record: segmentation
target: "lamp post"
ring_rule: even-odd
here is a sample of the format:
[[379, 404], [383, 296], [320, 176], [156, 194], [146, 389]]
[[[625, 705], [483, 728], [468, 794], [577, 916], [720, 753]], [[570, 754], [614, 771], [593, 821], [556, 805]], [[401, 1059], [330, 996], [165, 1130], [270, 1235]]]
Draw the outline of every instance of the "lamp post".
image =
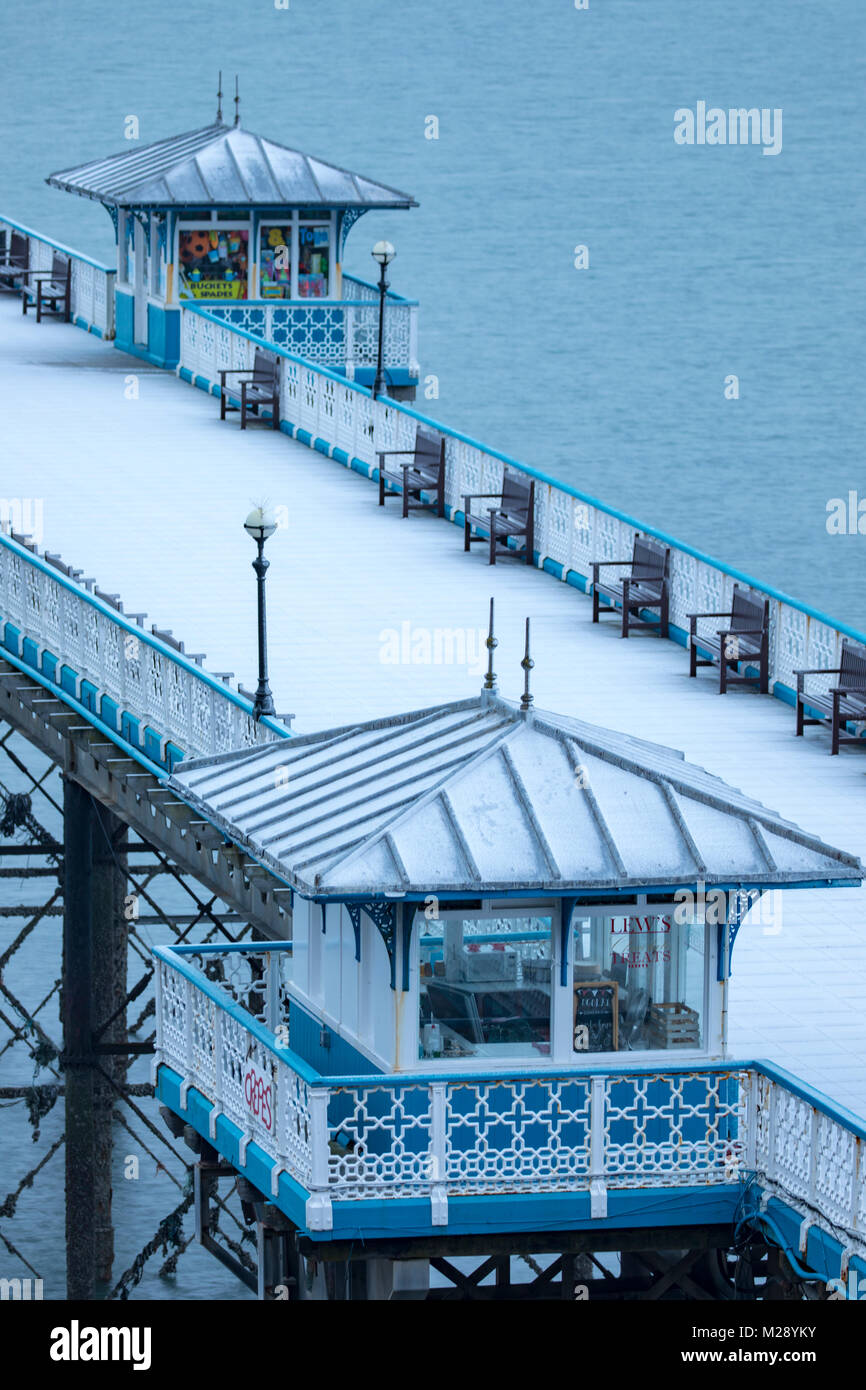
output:
[[371, 255], [380, 265], [378, 342], [377, 369], [373, 389], [374, 400], [380, 393], [384, 394], [386, 385], [383, 367], [383, 336], [385, 297], [388, 286], [386, 275], [386, 269], [396, 254], [395, 249], [391, 243], [381, 240], [374, 245]]
[[265, 593], [265, 576], [270, 563], [263, 557], [264, 543], [276, 531], [276, 522], [271, 512], [259, 506], [250, 512], [243, 527], [257, 544], [257, 556], [252, 563], [257, 579], [258, 617], [258, 685], [254, 701], [253, 716], [257, 721], [264, 715], [275, 715], [275, 708], [271, 691], [268, 683]]

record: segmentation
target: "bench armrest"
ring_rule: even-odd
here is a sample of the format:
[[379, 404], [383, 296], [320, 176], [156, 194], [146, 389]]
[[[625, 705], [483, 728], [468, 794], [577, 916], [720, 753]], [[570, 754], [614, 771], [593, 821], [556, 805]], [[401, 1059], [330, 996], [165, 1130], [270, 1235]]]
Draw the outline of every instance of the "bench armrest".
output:
[[859, 687], [849, 688], [851, 687], [833, 687], [831, 692], [834, 696], [837, 695], [841, 697], [853, 697], [860, 700], [866, 705], [866, 689]]
[[226, 377], [230, 375], [239, 375], [246, 374], [252, 381], [252, 368], [245, 368], [241, 369], [220, 369], [219, 376], [220, 374], [221, 383], [224, 383]]
[[804, 676], [808, 674], [841, 674], [841, 667], [837, 668], [797, 668], [792, 673], [798, 676]]
[[594, 568], [599, 569], [605, 567], [619, 567], [627, 565], [631, 566], [633, 562], [631, 558], [621, 561], [607, 561], [603, 562], [593, 561], [591, 562]]
[[711, 612], [695, 613], [687, 615], [691, 619], [698, 619], [716, 617], [731, 617], [731, 611], [729, 610], [718, 612]]
[[376, 457], [380, 459], [415, 458], [415, 449], [376, 449]]
[[736, 636], [734, 637], [745, 636], [763, 636], [765, 630], [763, 629], [731, 629], [719, 630], [718, 635], [721, 637]]
[[493, 494], [464, 494], [463, 499], [466, 504], [474, 500], [481, 499], [496, 499], [501, 501], [501, 492]]

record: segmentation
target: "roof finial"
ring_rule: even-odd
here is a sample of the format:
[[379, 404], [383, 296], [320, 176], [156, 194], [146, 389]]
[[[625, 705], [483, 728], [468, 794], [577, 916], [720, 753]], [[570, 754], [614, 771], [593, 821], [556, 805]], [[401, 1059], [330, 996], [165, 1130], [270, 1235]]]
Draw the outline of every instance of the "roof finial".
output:
[[493, 669], [493, 654], [498, 642], [494, 634], [494, 600], [491, 596], [490, 603], [489, 630], [485, 644], [488, 650], [488, 668], [482, 689], [493, 693], [497, 692], [497, 679]]
[[223, 116], [222, 109], [222, 94], [221, 81], [222, 75], [220, 70], [219, 74], [217, 100], [218, 99], [217, 120], [218, 125], [222, 123]]
[[520, 710], [525, 713], [529, 711], [534, 698], [530, 692], [530, 673], [535, 664], [530, 655], [530, 620], [527, 616], [526, 622], [525, 655], [520, 664], [525, 674], [524, 689], [521, 701]]
[[240, 124], [239, 111], [239, 96], [238, 77], [236, 74], [235, 81], [235, 95], [234, 99], [235, 107], [235, 113], [234, 126], [236, 127]]

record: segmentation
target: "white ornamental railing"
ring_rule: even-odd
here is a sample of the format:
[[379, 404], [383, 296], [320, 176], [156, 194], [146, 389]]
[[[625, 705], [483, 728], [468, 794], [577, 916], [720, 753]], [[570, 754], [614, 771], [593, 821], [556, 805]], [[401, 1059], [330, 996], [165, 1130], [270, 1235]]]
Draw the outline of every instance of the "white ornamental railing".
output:
[[7, 534], [0, 534], [0, 652], [19, 658], [106, 721], [104, 698], [115, 706], [117, 732], [126, 713], [154, 731], [163, 743], [168, 739], [188, 757], [209, 755], [287, 735], [287, 730], [270, 719], [254, 720], [251, 702], [157, 636], [125, 617], [120, 610], [73, 578], [64, 566], [53, 564]]
[[[590, 586], [593, 560], [625, 559], [631, 555], [635, 534], [655, 536], [671, 548], [670, 622], [674, 641], [687, 642], [689, 613], [729, 611], [734, 583], [747, 584], [770, 599], [770, 689], [785, 699], [796, 686], [797, 668], [838, 667], [843, 636], [866, 644], [865, 635], [758, 581], [578, 491], [417, 413], [407, 405], [380, 397], [374, 401], [369, 390], [278, 347], [281, 363], [281, 417], [290, 433], [371, 477], [376, 476], [377, 451], [412, 449], [419, 424], [446, 439], [446, 498], [450, 518], [462, 524], [464, 495], [498, 492], [507, 466], [535, 480], [535, 546], [537, 566], [585, 590]], [[222, 367], [251, 368], [257, 338], [223, 323], [201, 309], [190, 307], [182, 313], [180, 374], [214, 384]], [[822, 679], [811, 677], [816, 690]]]
[[[64, 245], [4, 217], [0, 217], [0, 236], [8, 250], [11, 232], [24, 235], [28, 241], [28, 270], [50, 274], [54, 255], [56, 251], [69, 259], [71, 267], [70, 303], [70, 316], [73, 322], [90, 331], [96, 331], [103, 339], [111, 339], [115, 336], [114, 291], [116, 271]], [[22, 283], [35, 287], [35, 277], [30, 276]]]
[[[225, 305], [208, 305], [207, 312], [220, 322], [316, 364], [347, 375], [351, 379], [358, 367], [375, 368], [377, 363], [379, 310], [378, 302], [359, 299], [338, 301], [249, 301]], [[417, 304], [401, 299], [387, 303], [383, 336], [383, 363], [385, 370], [399, 369], [417, 381], [420, 371], [417, 360]]]
[[594, 1216], [604, 1217], [608, 1190], [738, 1184], [755, 1177], [760, 1185], [841, 1236], [851, 1250], [866, 1254], [866, 1128], [856, 1118], [764, 1061], [698, 1066], [661, 1058], [655, 1067], [522, 1069], [515, 1074], [446, 1073], [323, 1078], [289, 1049], [288, 946], [157, 947], [157, 1068], [164, 1062], [182, 1077], [182, 1105], [191, 1086], [213, 1104], [210, 1128], [223, 1113], [272, 1159], [276, 1177], [284, 1170], [312, 1195], [307, 1215], [329, 1230], [332, 1202], [427, 1197], [443, 1215], [450, 1196], [589, 1190]]

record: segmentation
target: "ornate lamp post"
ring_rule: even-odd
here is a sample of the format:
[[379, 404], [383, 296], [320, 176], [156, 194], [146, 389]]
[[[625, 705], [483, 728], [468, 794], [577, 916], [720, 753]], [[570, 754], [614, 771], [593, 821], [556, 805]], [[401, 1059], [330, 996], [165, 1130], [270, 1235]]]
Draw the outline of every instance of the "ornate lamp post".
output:
[[271, 512], [259, 506], [250, 512], [243, 527], [257, 544], [257, 556], [252, 563], [257, 579], [258, 603], [258, 685], [254, 701], [253, 716], [257, 721], [264, 715], [275, 715], [275, 709], [272, 694], [268, 683], [265, 590], [265, 576], [270, 563], [263, 557], [264, 543], [276, 531], [276, 522]]
[[379, 394], [384, 394], [386, 385], [383, 367], [383, 336], [385, 297], [389, 282], [386, 278], [386, 269], [396, 254], [395, 249], [391, 243], [383, 240], [377, 242], [372, 249], [372, 256], [380, 264], [379, 299], [378, 349], [376, 375], [373, 387], [374, 400]]

